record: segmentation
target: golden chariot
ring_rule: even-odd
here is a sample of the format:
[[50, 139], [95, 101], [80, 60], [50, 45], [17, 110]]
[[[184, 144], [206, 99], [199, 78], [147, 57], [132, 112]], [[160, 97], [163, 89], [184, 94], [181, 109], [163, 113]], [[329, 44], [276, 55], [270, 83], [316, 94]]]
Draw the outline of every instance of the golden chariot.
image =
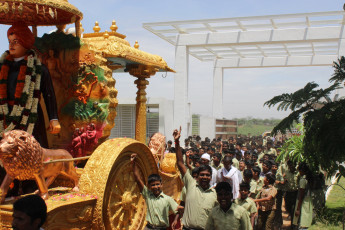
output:
[[[55, 186], [49, 190], [50, 198], [46, 201], [48, 208], [48, 219], [43, 227], [48, 230], [59, 229], [143, 229], [145, 225], [146, 205], [134, 180], [129, 157], [133, 153], [137, 153], [140, 172], [143, 180], [147, 181], [148, 174], [160, 173], [163, 179], [163, 191], [178, 200], [182, 185], [181, 179], [175, 166], [176, 158], [174, 154], [167, 154], [163, 159], [165, 138], [160, 134], [154, 135], [149, 148], [146, 144], [146, 87], [149, 83], [148, 79], [160, 71], [167, 71], [174, 72], [160, 56], [150, 54], [140, 50], [137, 41], [133, 47], [125, 40], [126, 36], [117, 32], [117, 26], [114, 20], [110, 26], [110, 30], [102, 32], [97, 21], [93, 29], [95, 33], [83, 33], [81, 22], [83, 14], [66, 0], [0, 0], [0, 23], [10, 25], [15, 22], [23, 21], [28, 25], [32, 26], [32, 31], [37, 36], [37, 26], [55, 25], [58, 30], [36, 39], [36, 46], [39, 51], [40, 57], [47, 66], [52, 77], [58, 105], [59, 118], [62, 128], [59, 135], [48, 134], [50, 148], [61, 148], [68, 149], [74, 157], [78, 157], [78, 164], [83, 166], [77, 169], [80, 176], [79, 185], [80, 192], [73, 192], [67, 187], [72, 182], [61, 176], [54, 182]], [[112, 76], [114, 72], [127, 72], [136, 78], [134, 82], [138, 89], [136, 99], [135, 139], [125, 138], [108, 139], [111, 130], [115, 124], [117, 100], [117, 91], [115, 87], [115, 80]], [[12, 213], [12, 201], [7, 200], [0, 208], [0, 229], [11, 229]], [[82, 135], [91, 124], [94, 128], [94, 135], [87, 140], [88, 145], [83, 148], [78, 147]], [[65, 32], [66, 24], [75, 24], [74, 36]]]

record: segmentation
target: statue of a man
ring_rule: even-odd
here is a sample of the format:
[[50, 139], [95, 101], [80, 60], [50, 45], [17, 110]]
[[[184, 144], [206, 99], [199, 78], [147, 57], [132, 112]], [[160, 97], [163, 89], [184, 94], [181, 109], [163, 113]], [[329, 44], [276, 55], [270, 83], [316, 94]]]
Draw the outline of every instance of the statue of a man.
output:
[[52, 134], [56, 134], [60, 132], [61, 127], [58, 120], [57, 105], [51, 78], [48, 69], [42, 64], [33, 50], [35, 39], [34, 35], [28, 27], [22, 23], [18, 23], [9, 28], [7, 35], [9, 43], [9, 50], [4, 53], [0, 58], [1, 71], [0, 72], [0, 135], [5, 132], [15, 129], [20, 129], [32, 134], [41, 145], [43, 147], [48, 148], [48, 144], [43, 113], [39, 102], [42, 93], [50, 122], [49, 129]]

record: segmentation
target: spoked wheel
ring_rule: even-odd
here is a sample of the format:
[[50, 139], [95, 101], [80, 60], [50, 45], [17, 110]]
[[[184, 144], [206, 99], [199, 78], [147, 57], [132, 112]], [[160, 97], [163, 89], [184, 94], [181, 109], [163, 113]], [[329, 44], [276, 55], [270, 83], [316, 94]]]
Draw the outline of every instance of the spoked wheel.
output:
[[141, 177], [143, 181], [147, 181], [147, 176], [153, 173], [159, 173], [154, 159], [150, 151], [147, 146], [132, 139], [124, 138], [119, 138], [106, 141], [95, 150], [85, 167], [83, 174], [81, 176], [79, 185], [82, 192], [95, 195], [97, 196], [97, 202], [94, 214], [93, 229], [125, 229], [131, 230], [142, 229], [145, 224], [146, 207], [144, 199], [141, 195], [133, 176], [132, 168], [130, 160], [130, 156], [133, 152], [137, 154], [137, 162]]

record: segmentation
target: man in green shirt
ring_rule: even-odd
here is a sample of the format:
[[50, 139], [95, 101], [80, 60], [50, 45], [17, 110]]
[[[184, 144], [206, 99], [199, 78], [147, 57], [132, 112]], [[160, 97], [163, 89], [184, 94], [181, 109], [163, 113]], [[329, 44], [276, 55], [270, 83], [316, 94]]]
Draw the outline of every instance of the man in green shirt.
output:
[[226, 182], [221, 182], [216, 185], [217, 199], [220, 205], [213, 208], [207, 220], [205, 230], [251, 230], [252, 228], [250, 221], [248, 212], [244, 208], [239, 205], [232, 203], [232, 189], [230, 184]]
[[177, 212], [178, 204], [171, 197], [164, 194], [161, 190], [162, 186], [161, 177], [156, 174], [151, 174], [148, 178], [148, 187], [146, 187], [140, 176], [139, 171], [137, 167], [136, 160], [137, 154], [132, 154], [131, 159], [133, 170], [134, 177], [141, 192], [145, 200], [147, 208], [146, 218], [147, 224], [144, 230], [156, 229], [161, 230], [166, 230], [169, 226], [169, 211], [173, 212], [176, 214], [174, 222], [173, 221], [172, 226], [176, 225], [179, 217], [179, 213]]
[[183, 229], [189, 230], [190, 229], [205, 229], [206, 223], [207, 218], [213, 207], [217, 206], [217, 200], [216, 193], [214, 189], [210, 187], [210, 183], [211, 179], [212, 171], [211, 167], [208, 165], [203, 165], [199, 167], [197, 179], [196, 181], [190, 174], [191, 173], [187, 173], [187, 169], [183, 161], [182, 154], [179, 142], [181, 131], [181, 127], [180, 130], [174, 130], [173, 137], [174, 135], [177, 163], [177, 165], [182, 176], [182, 179], [186, 188], [186, 199], [184, 213], [182, 220], [183, 225]]

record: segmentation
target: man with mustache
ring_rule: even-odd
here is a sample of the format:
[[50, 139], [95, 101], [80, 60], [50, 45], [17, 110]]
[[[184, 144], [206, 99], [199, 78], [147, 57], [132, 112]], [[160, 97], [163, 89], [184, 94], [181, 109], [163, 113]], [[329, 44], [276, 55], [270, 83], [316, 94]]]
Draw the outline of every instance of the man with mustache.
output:
[[209, 214], [213, 207], [217, 205], [216, 193], [214, 189], [210, 187], [210, 183], [212, 172], [212, 168], [208, 165], [204, 165], [200, 166], [198, 171], [197, 180], [193, 179], [189, 172], [187, 174], [187, 169], [184, 163], [180, 145], [179, 142], [181, 131], [181, 126], [179, 131], [174, 129], [173, 136], [175, 141], [175, 145], [177, 161], [177, 165], [181, 173], [184, 184], [186, 188], [186, 198], [184, 214], [182, 220], [184, 230], [198, 230], [205, 229], [207, 219]]

